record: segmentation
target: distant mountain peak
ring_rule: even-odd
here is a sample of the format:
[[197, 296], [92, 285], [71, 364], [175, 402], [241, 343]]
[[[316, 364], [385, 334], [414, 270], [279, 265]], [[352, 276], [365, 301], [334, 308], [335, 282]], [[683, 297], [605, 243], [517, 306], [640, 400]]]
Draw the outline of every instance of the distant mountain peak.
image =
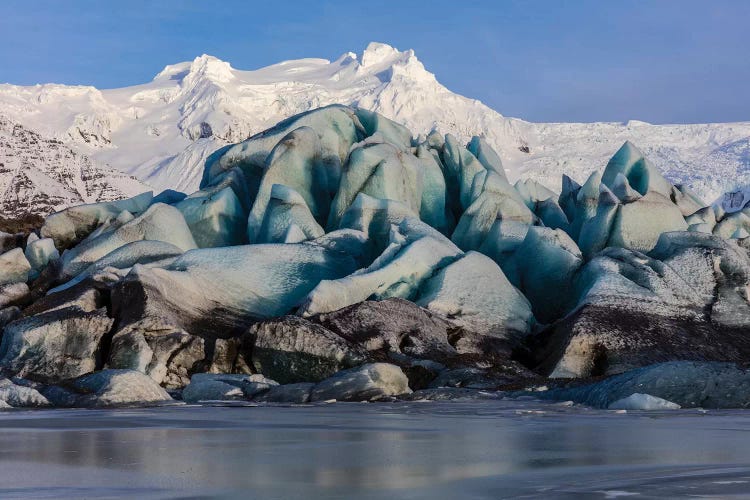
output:
[[204, 54], [195, 58], [190, 67], [188, 77], [205, 77], [217, 82], [227, 82], [235, 78], [231, 65], [227, 62], [221, 60], [213, 56]]
[[[0, 144], [0, 156], [17, 159], [19, 147], [28, 152], [26, 161], [39, 171], [50, 172], [58, 167], [55, 159], [44, 154], [55, 147], [51, 139], [59, 140], [74, 153], [87, 155], [95, 166], [110, 166], [137, 177], [157, 189], [176, 188], [190, 192], [196, 189], [207, 156], [228, 143], [238, 142], [292, 115], [337, 102], [376, 111], [420, 134], [436, 130], [454, 135], [459, 141], [467, 141], [474, 135], [482, 136], [498, 153], [512, 178], [531, 178], [558, 190], [563, 170], [582, 183], [594, 169], [602, 169], [615, 151], [628, 139], [637, 144], [671, 182], [686, 183], [708, 201], [750, 181], [746, 144], [750, 135], [750, 123], [656, 126], [633, 120], [627, 123], [537, 124], [506, 117], [478, 101], [449, 91], [428, 71], [413, 50], [401, 50], [387, 43], [371, 42], [362, 52], [346, 52], [337, 59], [303, 58], [247, 70], [233, 68], [230, 63], [208, 54], [165, 67], [151, 82], [126, 88], [101, 90], [83, 86], [47, 85], [28, 87], [0, 84], [0, 108], [12, 121], [51, 140], [46, 142], [29, 135], [30, 144]], [[0, 192], [14, 186], [9, 177], [0, 180]], [[132, 182], [106, 175], [117, 187]], [[40, 193], [51, 192], [44, 183], [36, 183]]]

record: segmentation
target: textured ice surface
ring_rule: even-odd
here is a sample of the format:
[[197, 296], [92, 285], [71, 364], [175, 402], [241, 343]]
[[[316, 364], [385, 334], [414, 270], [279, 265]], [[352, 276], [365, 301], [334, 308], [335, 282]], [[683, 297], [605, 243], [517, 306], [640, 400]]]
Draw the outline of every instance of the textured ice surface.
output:
[[496, 172], [506, 178], [506, 174], [502, 162], [499, 156], [484, 138], [477, 136], [473, 136], [466, 148], [479, 160], [486, 170]]
[[76, 379], [72, 384], [75, 389], [86, 394], [78, 405], [100, 407], [141, 403], [150, 403], [168, 401], [172, 400], [168, 393], [152, 379], [141, 372], [130, 370], [105, 369]]
[[500, 268], [489, 258], [477, 252], [470, 251], [459, 259], [440, 270], [424, 284], [417, 300], [418, 304], [453, 320], [471, 331], [509, 338], [526, 334], [534, 321], [529, 302], [507, 279]]
[[316, 131], [309, 127], [300, 127], [290, 132], [275, 146], [266, 160], [259, 186], [248, 220], [248, 235], [250, 242], [256, 242], [263, 223], [266, 218], [265, 213], [275, 185], [283, 185], [293, 190], [302, 197], [313, 217], [320, 223], [324, 223], [340, 176], [339, 166], [332, 170], [330, 164], [324, 159], [321, 141]]
[[643, 197], [631, 203], [627, 203], [621, 206], [614, 220], [608, 246], [619, 246], [645, 252], [652, 250], [662, 232], [687, 230], [687, 225], [679, 208], [666, 197], [655, 191], [645, 193]]
[[295, 129], [305, 126], [315, 130], [320, 140], [320, 158], [328, 173], [329, 188], [335, 191], [344, 162], [351, 146], [363, 136], [364, 132], [361, 124], [351, 109], [343, 106], [332, 105], [299, 114], [282, 121], [275, 126], [225, 150], [221, 154], [207, 160], [201, 185], [206, 186], [222, 172], [235, 167], [242, 169], [248, 181], [250, 197], [254, 198], [258, 192], [266, 165], [266, 159], [282, 138]]
[[669, 198], [672, 192], [672, 186], [650, 162], [646, 159], [641, 151], [628, 140], [615, 154], [608, 163], [602, 175], [602, 182], [611, 189], [616, 185], [618, 175], [623, 175], [634, 190], [642, 195], [652, 191]]
[[407, 231], [401, 232], [393, 225], [389, 244], [378, 258], [370, 266], [351, 275], [334, 281], [329, 280], [323, 281], [310, 293], [301, 311], [304, 316], [332, 311], [369, 299], [383, 299], [391, 297], [414, 299], [422, 282], [461, 253], [448, 239], [438, 233], [431, 236], [410, 235]]
[[184, 251], [196, 248], [195, 242], [188, 226], [180, 211], [176, 208], [165, 204], [154, 204], [145, 213], [111, 232], [103, 234], [96, 238], [83, 242], [74, 248], [63, 253], [61, 257], [62, 273], [64, 277], [73, 277], [104, 256], [128, 243], [141, 240], [154, 240], [169, 243]]
[[27, 281], [29, 272], [31, 271], [31, 266], [24, 254], [23, 250], [19, 248], [15, 248], [0, 255], [0, 285], [5, 284], [23, 282]]
[[342, 401], [362, 401], [375, 400], [386, 397], [410, 393], [407, 377], [399, 367], [388, 363], [372, 363], [341, 371], [331, 377], [318, 383], [312, 390], [310, 400], [315, 401], [337, 400]]
[[747, 408], [750, 392], [750, 373], [732, 363], [677, 361], [657, 364], [629, 371], [592, 384], [576, 387], [556, 389], [538, 393], [538, 397], [563, 400], [571, 400], [596, 407], [607, 408], [611, 404], [637, 393], [646, 394], [671, 402], [683, 408]]
[[680, 405], [671, 402], [661, 398], [652, 396], [648, 394], [634, 393], [629, 396], [613, 402], [609, 404], [608, 409], [613, 410], [666, 410], [681, 409]]
[[60, 255], [54, 244], [54, 240], [50, 238], [41, 238], [27, 243], [27, 245], [24, 253], [31, 267], [31, 271], [33, 275], [37, 275], [50, 261], [59, 258]]
[[395, 200], [373, 198], [363, 193], [359, 193], [354, 201], [343, 215], [340, 224], [340, 228], [347, 228], [361, 231], [379, 247], [383, 247], [387, 244], [392, 225], [398, 225], [407, 218], [416, 218], [417, 214], [407, 206]]
[[230, 186], [217, 191], [199, 191], [173, 205], [182, 213], [198, 248], [229, 246], [245, 243], [246, 212], [235, 192]]
[[254, 242], [259, 243], [295, 243], [317, 238], [324, 234], [323, 228], [317, 223], [303, 197], [291, 188], [280, 184], [274, 184], [271, 191], [265, 210], [264, 217], [259, 229], [254, 234]]
[[423, 184], [423, 174], [421, 162], [413, 155], [406, 153], [387, 143], [367, 144], [353, 150], [350, 154], [338, 190], [332, 204], [328, 222], [328, 229], [337, 229], [342, 216], [360, 192], [375, 198], [399, 201], [415, 213], [419, 213], [421, 204]]
[[134, 266], [128, 277], [169, 292], [166, 298], [180, 304], [176, 309], [184, 308], [195, 313], [195, 318], [210, 315], [212, 310], [220, 308], [241, 314], [262, 318], [283, 315], [301, 303], [305, 296], [322, 280], [339, 278], [352, 273], [357, 268], [354, 256], [338, 250], [330, 250], [314, 243], [296, 244], [264, 244], [194, 250], [187, 252], [165, 268], [149, 269], [139, 265]]
[[493, 246], [494, 242], [487, 242], [488, 235], [492, 232], [493, 226], [500, 221], [513, 221], [528, 224], [533, 223], [533, 214], [528, 208], [519, 194], [504, 178], [493, 172], [478, 175], [472, 191], [474, 198], [472, 202], [461, 217], [451, 239], [463, 250], [479, 249], [484, 244]]
[[152, 202], [153, 192], [147, 192], [129, 199], [110, 202], [97, 203], [72, 207], [56, 213], [48, 217], [41, 229], [41, 236], [52, 238], [58, 248], [64, 248], [88, 234], [99, 225], [109, 219], [117, 217], [121, 212], [126, 211], [134, 214], [144, 212]]
[[506, 266], [510, 280], [517, 286], [523, 286], [526, 296], [531, 303], [536, 317], [544, 323], [563, 316], [574, 303], [573, 293], [573, 282], [576, 272], [583, 263], [583, 256], [575, 243], [563, 230], [534, 226], [529, 229], [523, 242], [516, 250], [512, 258]]
[[179, 256], [183, 253], [182, 249], [172, 244], [161, 241], [145, 240], [140, 240], [123, 245], [97, 260], [82, 271], [74, 278], [63, 284], [50, 290], [49, 293], [54, 293], [70, 287], [96, 274], [113, 268], [127, 270], [136, 264], [148, 264], [154, 262], [159, 262]]

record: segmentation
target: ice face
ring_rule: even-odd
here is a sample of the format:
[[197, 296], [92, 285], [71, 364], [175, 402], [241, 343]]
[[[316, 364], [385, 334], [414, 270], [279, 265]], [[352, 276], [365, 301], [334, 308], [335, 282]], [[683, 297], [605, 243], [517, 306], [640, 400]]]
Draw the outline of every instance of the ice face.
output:
[[293, 130], [304, 126], [312, 128], [318, 135], [321, 145], [321, 159], [331, 174], [331, 181], [334, 185], [338, 184], [337, 172], [340, 172], [351, 146], [365, 136], [365, 132], [354, 111], [348, 107], [337, 105], [331, 105], [296, 115], [281, 122], [274, 127], [258, 134], [241, 143], [229, 147], [207, 160], [202, 180], [201, 187], [209, 185], [222, 172], [238, 166], [243, 171], [247, 179], [250, 197], [255, 199], [268, 156], [281, 139]]
[[672, 186], [650, 162], [646, 159], [642, 153], [635, 145], [628, 141], [618, 150], [608, 163], [602, 176], [602, 182], [611, 189], [615, 186], [618, 174], [623, 175], [634, 190], [642, 195], [652, 192], [658, 193], [669, 198], [672, 191]]
[[136, 264], [148, 264], [154, 262], [162, 262], [168, 259], [176, 257], [182, 254], [183, 250], [172, 244], [161, 241], [139, 240], [124, 245], [101, 257], [82, 271], [73, 279], [51, 290], [47, 293], [54, 293], [68, 288], [99, 272], [112, 268], [127, 270]]
[[451, 318], [468, 330], [514, 340], [527, 334], [535, 321], [528, 300], [510, 283], [501, 270], [492, 260], [480, 253], [471, 251], [445, 267], [424, 283], [416, 303], [430, 310]]
[[439, 230], [445, 234], [453, 228], [453, 221], [449, 214], [448, 208], [446, 204], [447, 192], [442, 166], [438, 156], [434, 154], [424, 146], [420, 145], [415, 153], [421, 164], [423, 184], [422, 189], [422, 195], [419, 216], [426, 223]]
[[230, 246], [244, 243], [246, 239], [246, 213], [232, 187], [226, 187], [218, 191], [200, 191], [174, 205], [182, 214], [198, 247], [201, 248]]
[[111, 232], [103, 234], [96, 238], [83, 242], [74, 248], [63, 253], [60, 259], [62, 267], [61, 273], [65, 277], [70, 278], [75, 276], [99, 259], [128, 243], [141, 240], [152, 240], [161, 241], [172, 244], [181, 250], [186, 251], [197, 247], [189, 228], [181, 212], [177, 208], [163, 204], [155, 204], [150, 207], [141, 215]]
[[626, 203], [635, 201], [642, 197], [642, 194], [632, 188], [631, 187], [627, 178], [622, 173], [618, 173], [611, 189], [613, 194], [621, 201]]
[[415, 298], [423, 281], [455, 258], [460, 252], [448, 239], [438, 233], [433, 235], [423, 235], [412, 233], [403, 227], [392, 226], [389, 244], [371, 265], [349, 276], [333, 281], [322, 281], [310, 294], [299, 312], [304, 316], [333, 311], [365, 300], [369, 298], [379, 300], [391, 297], [410, 299]]
[[[726, 248], [706, 250], [702, 236], [731, 240], [738, 251], [750, 246], [750, 213], [724, 214], [720, 208], [700, 208], [700, 201], [685, 188], [669, 184], [629, 142], [614, 155], [603, 172], [593, 172], [582, 186], [565, 176], [560, 195], [533, 180], [508, 183], [499, 155], [478, 135], [464, 148], [455, 137], [432, 132], [415, 140], [408, 129], [370, 111], [334, 105], [297, 115], [245, 141], [220, 149], [207, 160], [201, 189], [185, 198], [174, 192], [70, 210], [47, 220], [45, 231], [62, 247], [76, 241], [81, 242], [60, 256], [61, 280], [70, 279], [54, 292], [91, 277], [171, 291], [158, 307], [202, 320], [216, 311], [229, 311], [238, 317], [266, 317], [295, 311], [308, 315], [330, 311], [359, 302], [396, 297], [418, 302], [466, 328], [508, 339], [527, 333], [534, 322], [555, 322], [580, 303], [615, 300], [700, 308], [707, 305], [704, 290], [719, 290], [715, 318], [731, 320], [722, 310], [739, 311], [743, 282], [728, 280], [709, 273], [710, 269], [742, 269], [738, 255]], [[692, 249], [656, 258], [658, 244], [675, 231], [683, 231]], [[692, 270], [684, 275], [670, 270], [671, 263]], [[55, 257], [49, 247], [39, 262]], [[701, 251], [710, 266], [699, 266]], [[29, 248], [43, 245], [30, 241]]]
[[531, 303], [536, 318], [543, 322], [548, 322], [562, 316], [574, 305], [573, 282], [576, 272], [583, 263], [583, 256], [575, 243], [563, 230], [531, 226], [523, 242], [516, 250], [511, 261], [507, 265], [509, 279], [517, 286], [522, 286], [526, 296]]
[[54, 239], [56, 248], [63, 249], [86, 236], [93, 230], [108, 219], [112, 219], [118, 216], [122, 211], [127, 211], [133, 214], [143, 213], [151, 203], [153, 196], [153, 192], [147, 192], [129, 199], [116, 201], [75, 206], [48, 216], [41, 229], [41, 236]]
[[706, 203], [702, 200], [686, 186], [678, 185], [672, 187], [672, 193], [671, 198], [680, 209], [683, 215], [687, 216], [706, 206]]
[[574, 217], [570, 218], [571, 222], [568, 232], [573, 239], [578, 241], [582, 227], [585, 222], [596, 215], [600, 193], [601, 177], [601, 172], [595, 171], [589, 177], [585, 183], [576, 191], [574, 206], [575, 206]]
[[15, 248], [0, 255], [0, 285], [6, 284], [27, 282], [28, 275], [31, 270], [31, 266], [29, 262], [26, 258], [23, 250], [19, 248]]
[[610, 303], [624, 305], [632, 301], [640, 308], [645, 310], [653, 306], [659, 312], [663, 304], [678, 306], [700, 308], [704, 306], [706, 298], [696, 291], [693, 285], [666, 263], [631, 250], [619, 248], [607, 248], [587, 263], [576, 277], [576, 294], [579, 298], [578, 305], [587, 304], [605, 305]]
[[157, 305], [160, 309], [181, 311], [182, 316], [193, 318], [204, 318], [211, 315], [211, 311], [220, 308], [244, 317], [267, 318], [287, 314], [300, 304], [308, 293], [323, 280], [334, 280], [353, 273], [358, 265], [353, 256], [339, 250], [332, 250], [311, 242], [296, 244], [261, 244], [219, 248], [191, 250], [163, 268], [148, 268], [138, 265], [134, 266], [125, 280], [139, 280], [145, 287], [171, 291], [163, 297], [167, 303]]
[[531, 225], [534, 217], [519, 194], [505, 179], [494, 173], [490, 172], [478, 177], [474, 185], [475, 199], [462, 215], [452, 236], [452, 240], [464, 250], [478, 249], [483, 245], [497, 221], [515, 221]]
[[576, 203], [578, 191], [581, 189], [581, 186], [567, 175], [562, 175], [562, 188], [558, 199], [558, 203], [567, 217], [569, 221], [572, 221], [576, 215]]
[[608, 246], [617, 246], [647, 252], [653, 249], [660, 235], [665, 232], [687, 230], [687, 225], [679, 208], [667, 198], [656, 192], [649, 192], [635, 202], [625, 204], [621, 206], [613, 222], [611, 235]]
[[406, 150], [411, 147], [412, 139], [412, 134], [407, 128], [400, 124], [386, 118], [380, 114], [361, 108], [357, 108], [355, 112], [360, 122], [364, 128], [367, 136], [378, 134], [387, 142], [404, 150]]
[[421, 162], [411, 154], [402, 152], [391, 144], [367, 144], [352, 150], [341, 179], [340, 185], [332, 204], [328, 222], [328, 229], [335, 229], [339, 227], [341, 218], [346, 210], [352, 203], [360, 192], [375, 198], [395, 200], [402, 203], [415, 213], [420, 213], [423, 184], [423, 172]]
[[324, 235], [324, 230], [316, 221], [303, 197], [291, 188], [280, 184], [276, 184], [272, 186], [270, 197], [265, 210], [264, 218], [255, 236], [255, 243], [296, 243], [317, 238]]
[[[484, 166], [467, 150], [461, 146], [456, 138], [450, 134], [445, 135], [445, 142], [442, 154], [442, 158], [446, 169], [446, 180], [448, 185], [458, 185], [457, 193], [452, 194], [452, 198], [458, 197], [458, 204], [463, 211], [471, 204], [472, 198], [472, 187], [475, 176], [481, 172], [487, 172]], [[494, 173], [497, 177], [505, 178], [504, 172], [502, 174]]]
[[618, 214], [621, 205], [612, 191], [601, 185], [601, 190], [598, 202], [596, 215], [583, 223], [578, 241], [581, 250], [586, 258], [589, 259], [595, 254], [607, 246], [610, 240], [613, 223]]
[[54, 244], [54, 240], [50, 238], [37, 239], [28, 243], [24, 253], [31, 267], [31, 278], [37, 276], [42, 269], [51, 261], [57, 259], [60, 255]]
[[494, 172], [502, 176], [507, 178], [505, 172], [502, 162], [499, 156], [491, 146], [487, 142], [485, 139], [478, 136], [473, 136], [467, 147], [468, 151], [472, 153], [476, 157], [486, 170]]
[[330, 171], [330, 165], [325, 162], [322, 153], [322, 145], [318, 135], [311, 127], [299, 127], [283, 137], [268, 156], [259, 186], [247, 223], [248, 238], [250, 242], [257, 242], [259, 232], [265, 218], [265, 213], [274, 185], [287, 186], [301, 196], [315, 220], [322, 224], [325, 223], [332, 199], [337, 187], [337, 181], [341, 174], [339, 171]]
[[718, 236], [727, 239], [732, 238], [737, 231], [743, 229], [747, 231], [750, 227], [750, 217], [743, 212], [745, 211], [739, 211], [728, 215], [715, 225], [712, 232]]
[[374, 198], [363, 193], [359, 193], [354, 201], [344, 214], [340, 223], [340, 227], [358, 230], [362, 232], [382, 249], [387, 244], [392, 225], [397, 225], [407, 218], [416, 218], [417, 214], [404, 204], [394, 200]]

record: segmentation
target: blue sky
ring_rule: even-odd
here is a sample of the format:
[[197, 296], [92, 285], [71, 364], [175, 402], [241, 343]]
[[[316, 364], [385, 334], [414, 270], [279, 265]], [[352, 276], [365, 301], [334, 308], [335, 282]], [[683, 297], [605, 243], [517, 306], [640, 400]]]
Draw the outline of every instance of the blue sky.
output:
[[251, 69], [288, 59], [306, 57], [335, 58], [347, 51], [361, 52], [369, 41], [384, 41], [401, 49], [413, 48], [429, 70], [451, 90], [481, 100], [505, 115], [536, 121], [621, 121], [637, 119], [659, 123], [750, 121], [750, 1], [693, 0], [613, 1], [596, 0], [502, 1], [297, 1], [63, 1], [4, 0], [0, 5], [0, 81], [26, 85], [44, 82], [93, 85], [108, 88], [148, 82], [163, 66], [207, 53], [229, 61], [238, 69]]

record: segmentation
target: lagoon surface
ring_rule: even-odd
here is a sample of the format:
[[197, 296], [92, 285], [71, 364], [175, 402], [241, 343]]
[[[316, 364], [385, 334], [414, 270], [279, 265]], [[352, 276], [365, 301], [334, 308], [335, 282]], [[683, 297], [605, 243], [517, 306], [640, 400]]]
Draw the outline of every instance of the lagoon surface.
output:
[[490, 400], [483, 401], [390, 403], [341, 403], [311, 406], [179, 406], [133, 409], [4, 411], [0, 416], [0, 496], [12, 498], [336, 498], [543, 498], [556, 497], [589, 498], [750, 495], [750, 412], [687, 410], [655, 412], [614, 412], [546, 402]]

